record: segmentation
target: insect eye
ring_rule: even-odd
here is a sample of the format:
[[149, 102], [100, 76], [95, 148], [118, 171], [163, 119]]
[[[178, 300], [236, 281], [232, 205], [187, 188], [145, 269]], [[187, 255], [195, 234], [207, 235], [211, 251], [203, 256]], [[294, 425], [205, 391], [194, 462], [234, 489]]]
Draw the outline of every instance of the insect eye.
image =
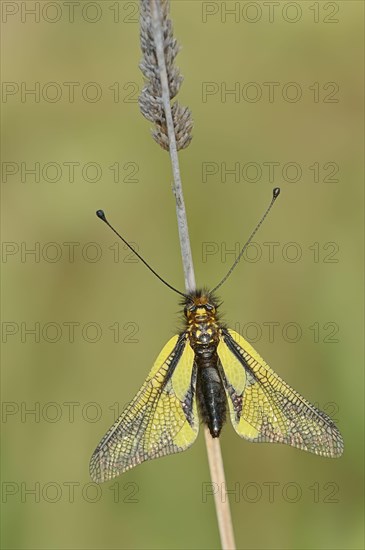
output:
[[187, 314], [192, 312], [196, 310], [196, 307], [194, 303], [189, 303], [191, 304], [186, 305], [184, 309], [184, 313], [186, 317], [187, 315]]
[[211, 310], [210, 311], [214, 309], [214, 306], [211, 304], [207, 303], [205, 306], [207, 310]]

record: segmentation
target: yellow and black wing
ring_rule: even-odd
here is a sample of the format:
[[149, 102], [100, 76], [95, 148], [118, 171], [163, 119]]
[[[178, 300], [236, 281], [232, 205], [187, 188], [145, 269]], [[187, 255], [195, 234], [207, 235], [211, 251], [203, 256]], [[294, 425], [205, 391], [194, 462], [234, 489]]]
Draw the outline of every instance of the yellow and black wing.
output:
[[142, 388], [103, 438], [93, 454], [90, 463], [90, 476], [97, 483], [109, 480], [144, 461], [185, 450], [194, 442], [198, 434], [199, 424], [196, 401], [196, 366], [194, 362], [194, 354], [185, 333], [170, 339], [159, 355]]
[[245, 339], [231, 329], [222, 329], [218, 350], [221, 374], [226, 392], [232, 424], [236, 432], [241, 436], [253, 442], [275, 442], [287, 444], [316, 454], [328, 457], [339, 457], [343, 451], [343, 438], [334, 423], [327, 415], [312, 405], [282, 380], [265, 362]]

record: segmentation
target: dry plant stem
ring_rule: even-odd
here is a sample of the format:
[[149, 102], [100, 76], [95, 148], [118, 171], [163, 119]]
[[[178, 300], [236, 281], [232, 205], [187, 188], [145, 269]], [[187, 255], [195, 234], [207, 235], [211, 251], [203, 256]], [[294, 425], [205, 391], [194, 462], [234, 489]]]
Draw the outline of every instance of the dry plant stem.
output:
[[224, 549], [235, 550], [235, 544], [233, 528], [228, 497], [222, 503], [222, 494], [226, 487], [225, 480], [225, 476], [222, 456], [221, 451], [220, 443], [218, 438], [212, 438], [208, 428], [206, 425], [204, 431], [206, 444], [212, 482], [220, 485], [212, 487], [219, 490], [214, 491], [215, 504], [216, 508], [222, 547]]
[[[190, 292], [196, 288], [195, 279], [185, 207], [179, 165], [174, 128], [171, 110], [169, 89], [164, 55], [163, 38], [161, 23], [161, 14], [158, 0], [150, 0], [154, 36], [158, 63], [161, 80], [162, 97], [168, 131], [170, 155], [173, 173], [173, 191], [175, 196], [177, 217], [185, 281], [186, 292]], [[215, 503], [222, 548], [226, 550], [235, 550], [235, 544], [228, 498], [223, 502], [220, 491], [226, 486], [223, 462], [218, 438], [213, 439], [207, 427], [205, 427], [205, 438], [212, 483], [214, 488], [218, 489], [215, 494]]]
[[186, 214], [185, 204], [183, 196], [182, 187], [173, 121], [170, 102], [170, 95], [164, 54], [163, 39], [159, 2], [155, 0], [151, 0], [151, 12], [156, 51], [161, 80], [162, 96], [163, 105], [165, 113], [169, 140], [169, 148], [173, 174], [173, 190], [175, 197], [178, 227], [183, 264], [186, 292], [190, 292], [196, 289], [195, 279]]

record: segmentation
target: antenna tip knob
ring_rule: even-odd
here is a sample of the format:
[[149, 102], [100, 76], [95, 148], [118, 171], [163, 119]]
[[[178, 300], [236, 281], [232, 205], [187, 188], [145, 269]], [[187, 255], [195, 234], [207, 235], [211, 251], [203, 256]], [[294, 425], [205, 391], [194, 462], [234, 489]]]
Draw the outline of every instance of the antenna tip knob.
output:
[[96, 213], [97, 216], [104, 221], [106, 221], [106, 217], [104, 211], [102, 210], [97, 210]]
[[273, 191], [273, 198], [274, 200], [279, 196], [280, 192], [280, 188], [276, 187], [278, 188], [274, 188]]

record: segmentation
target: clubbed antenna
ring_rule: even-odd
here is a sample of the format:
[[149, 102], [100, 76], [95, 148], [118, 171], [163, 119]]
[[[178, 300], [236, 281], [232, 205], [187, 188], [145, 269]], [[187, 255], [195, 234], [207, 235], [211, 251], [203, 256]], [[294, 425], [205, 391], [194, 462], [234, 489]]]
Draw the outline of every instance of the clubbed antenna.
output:
[[[140, 63], [140, 68], [145, 78], [145, 84], [139, 98], [139, 104], [141, 112], [145, 118], [154, 123], [155, 127], [152, 133], [154, 139], [164, 150], [170, 150], [170, 141], [163, 99], [170, 102], [178, 93], [183, 80], [178, 67], [174, 63], [180, 48], [178, 42], [174, 37], [172, 23], [169, 17], [169, 4], [168, 0], [162, 0], [157, 7], [153, 0], [140, 0], [140, 38], [143, 57]], [[193, 125], [192, 116], [188, 107], [183, 107], [176, 101], [171, 106], [171, 114], [177, 150], [184, 149], [190, 144], [192, 137], [191, 133]], [[161, 66], [158, 62], [159, 54], [164, 63], [163, 74], [161, 74]], [[157, 40], [160, 32], [161, 41]], [[157, 19], [160, 25], [155, 25]], [[164, 93], [167, 97], [163, 98]]]
[[169, 288], [185, 298], [188, 296], [181, 292], [171, 285], [156, 272], [146, 261], [124, 238], [111, 224], [108, 220], [103, 210], [97, 210], [96, 213], [97, 217], [103, 221], [123, 242], [142, 262], [155, 276]]
[[254, 236], [264, 221], [271, 209], [275, 201], [280, 193], [280, 188], [274, 188], [271, 201], [268, 207], [260, 220], [252, 232], [249, 238], [242, 248], [237, 258], [230, 269], [220, 282], [211, 290], [212, 295], [218, 288], [220, 288], [227, 279], [231, 274], [239, 262], [245, 251], [252, 240]]

